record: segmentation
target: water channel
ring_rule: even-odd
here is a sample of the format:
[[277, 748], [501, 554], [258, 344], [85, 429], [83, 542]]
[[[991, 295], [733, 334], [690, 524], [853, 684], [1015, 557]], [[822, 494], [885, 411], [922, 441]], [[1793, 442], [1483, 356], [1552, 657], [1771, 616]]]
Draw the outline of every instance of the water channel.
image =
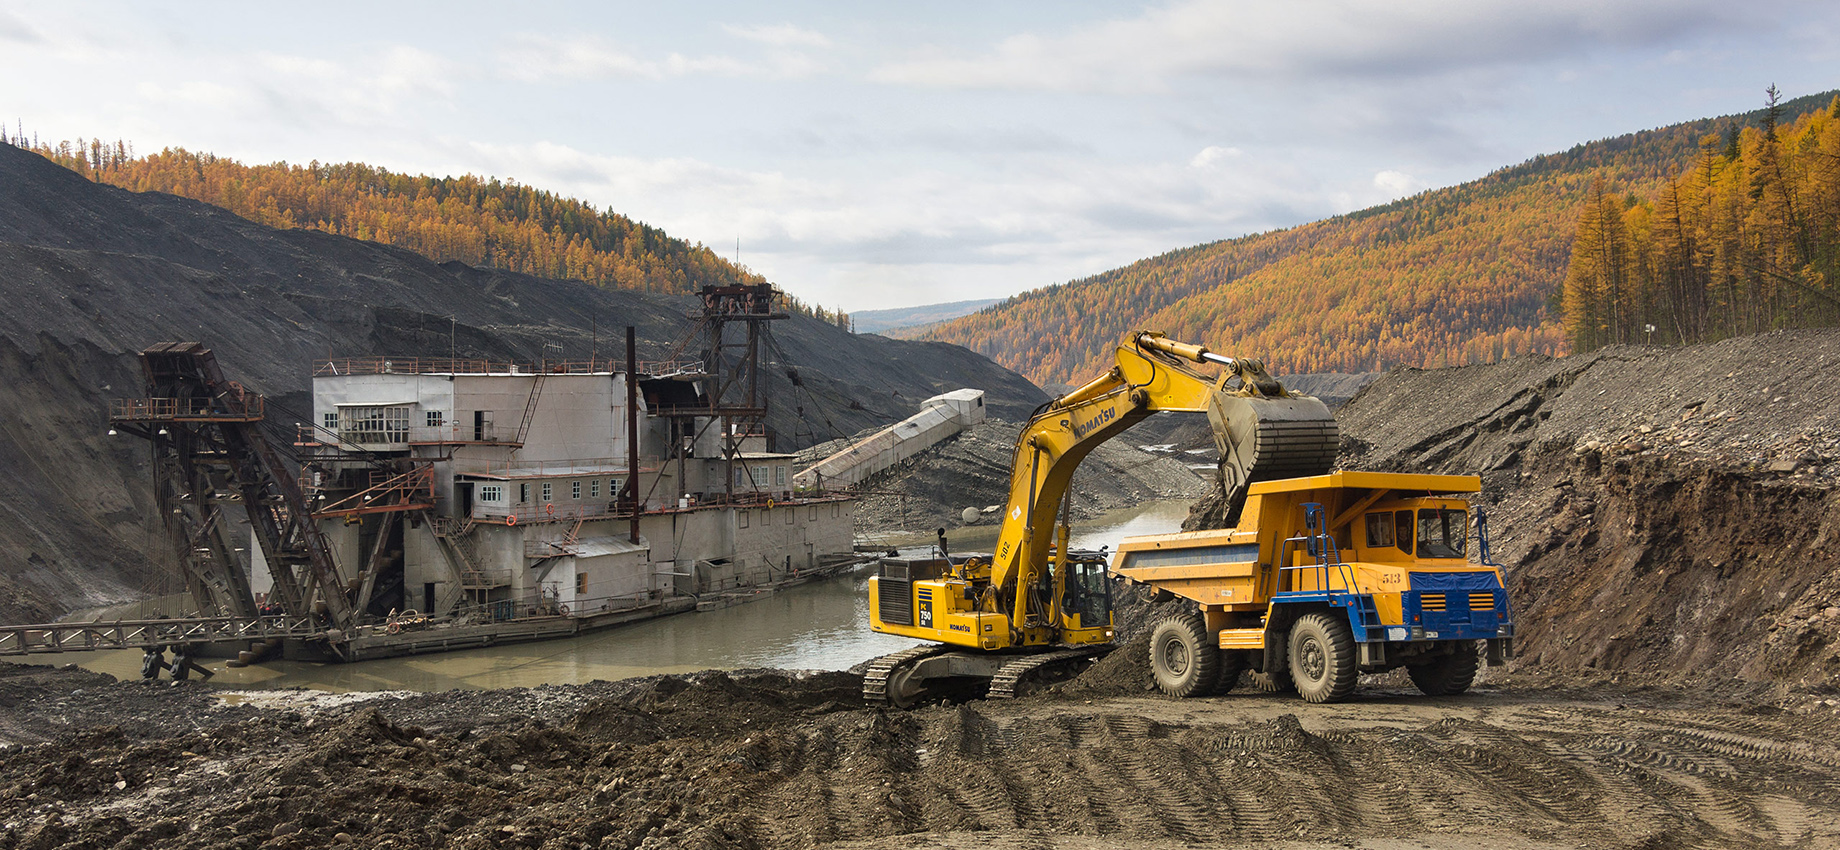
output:
[[[772, 668], [842, 670], [867, 659], [913, 645], [915, 641], [869, 631], [866, 592], [868, 569], [857, 574], [786, 590], [762, 600], [710, 612], [681, 614], [564, 639], [346, 664], [321, 664], [281, 661], [233, 670], [213, 660], [214, 683], [267, 688], [303, 687], [331, 691], [484, 689], [563, 684], [712, 669]], [[1176, 531], [1187, 514], [1187, 502], [1153, 501], [1074, 526], [1073, 548], [1113, 547], [1122, 537]], [[66, 653], [31, 659], [39, 663], [72, 663], [122, 679], [139, 677], [140, 651]], [[953, 551], [988, 550], [994, 543], [995, 528], [971, 527], [951, 536]]]

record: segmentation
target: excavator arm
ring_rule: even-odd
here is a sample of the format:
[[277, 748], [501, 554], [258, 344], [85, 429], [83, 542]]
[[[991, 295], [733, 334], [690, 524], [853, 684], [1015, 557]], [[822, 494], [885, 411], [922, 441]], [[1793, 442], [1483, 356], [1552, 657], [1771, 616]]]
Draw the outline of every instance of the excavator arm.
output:
[[[1064, 562], [1068, 549], [1064, 523], [1058, 539], [1054, 530], [1075, 469], [1094, 448], [1158, 411], [1207, 412], [1220, 450], [1222, 479], [1230, 498], [1243, 500], [1245, 488], [1253, 481], [1326, 472], [1334, 461], [1338, 438], [1333, 418], [1320, 400], [1287, 392], [1257, 361], [1216, 355], [1203, 346], [1172, 341], [1154, 332], [1139, 332], [1117, 349], [1114, 369], [1039, 408], [1020, 432], [1015, 450], [1009, 494], [989, 575], [992, 606], [1009, 617], [1011, 645], [1041, 645], [1068, 641], [1070, 628], [1058, 609], [1066, 570], [1050, 570], [1050, 551]], [[1216, 376], [1194, 368], [1205, 363], [1222, 367]], [[1103, 639], [1095, 633], [1075, 642]]]

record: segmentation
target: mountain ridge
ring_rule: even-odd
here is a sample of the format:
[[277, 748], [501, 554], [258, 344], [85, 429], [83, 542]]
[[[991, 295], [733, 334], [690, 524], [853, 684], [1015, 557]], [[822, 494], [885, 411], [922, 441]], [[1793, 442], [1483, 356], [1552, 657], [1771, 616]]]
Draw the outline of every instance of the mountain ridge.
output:
[[[1553, 304], [1565, 274], [1578, 213], [1593, 178], [1603, 175], [1617, 195], [1647, 194], [1678, 174], [1708, 135], [1757, 123], [1765, 109], [1741, 114], [1700, 119], [1585, 143], [1501, 168], [1476, 180], [1294, 227], [1179, 248], [1102, 273], [1016, 295], [980, 312], [940, 323], [918, 337], [962, 344], [1023, 373], [1039, 384], [1073, 383], [1106, 367], [1112, 347], [1132, 329], [1149, 328], [1239, 354], [1264, 358], [1274, 370], [1288, 372], [1375, 371], [1401, 365], [1421, 367], [1491, 361], [1519, 353], [1561, 354], [1567, 345]], [[1827, 105], [1834, 91], [1784, 101], [1784, 121]]]

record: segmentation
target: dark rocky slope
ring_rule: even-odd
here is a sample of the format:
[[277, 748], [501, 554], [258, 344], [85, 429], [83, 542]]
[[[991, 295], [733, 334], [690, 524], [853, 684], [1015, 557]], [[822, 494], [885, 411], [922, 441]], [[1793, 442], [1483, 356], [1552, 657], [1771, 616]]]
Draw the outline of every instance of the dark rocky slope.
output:
[[[306, 417], [311, 360], [320, 357], [449, 354], [510, 360], [589, 356], [597, 333], [600, 354], [617, 352], [621, 326], [637, 326], [642, 359], [666, 356], [688, 328], [693, 299], [614, 290], [428, 260], [404, 250], [310, 231], [271, 229], [204, 204], [161, 194], [138, 194], [92, 183], [27, 151], [0, 146], [0, 350], [10, 397], [0, 416], [0, 472], [13, 486], [0, 507], [0, 622], [34, 621], [82, 606], [130, 598], [152, 587], [167, 546], [153, 516], [144, 445], [104, 436], [108, 399], [140, 393], [135, 351], [162, 340], [198, 340], [212, 346], [231, 377], [271, 396], [278, 428]], [[776, 404], [768, 422], [788, 449], [903, 418], [926, 396], [966, 386], [986, 389], [993, 414], [1018, 419], [1046, 397], [1015, 373], [957, 346], [852, 335], [818, 321], [797, 318], [778, 323], [768, 385]], [[793, 388], [787, 371], [794, 366], [802, 386]]]
[[1519, 616], [1521, 664], [1557, 671], [1598, 671], [1698, 686], [1764, 686], [1816, 696], [1840, 689], [1840, 412], [1840, 331], [1793, 331], [1675, 349], [1620, 347], [1562, 359], [1526, 358], [1485, 366], [1389, 372], [1338, 412], [1345, 436], [1342, 468], [1483, 474], [1483, 502], [1492, 513], [1497, 560], [1504, 563]]

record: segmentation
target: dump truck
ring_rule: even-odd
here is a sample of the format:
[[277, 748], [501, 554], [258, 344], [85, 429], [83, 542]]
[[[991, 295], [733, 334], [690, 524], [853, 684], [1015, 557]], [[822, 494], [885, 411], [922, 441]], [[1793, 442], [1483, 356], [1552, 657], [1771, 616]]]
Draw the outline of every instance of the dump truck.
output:
[[1158, 598], [1183, 600], [1152, 628], [1149, 662], [1159, 690], [1178, 697], [1199, 696], [1231, 690], [1248, 671], [1255, 686], [1270, 691], [1292, 690], [1310, 702], [1337, 702], [1353, 693], [1358, 675], [1405, 667], [1416, 688], [1431, 696], [1455, 695], [1469, 688], [1482, 658], [1499, 665], [1512, 652], [1513, 626], [1509, 598], [1498, 567], [1488, 561], [1486, 519], [1477, 517], [1478, 563], [1470, 563], [1471, 509], [1464, 496], [1481, 490], [1478, 476], [1337, 471], [1326, 474], [1251, 484], [1235, 528], [1126, 538], [1113, 556], [1111, 572], [1128, 582], [1144, 585]]
[[[933, 555], [885, 558], [868, 584], [871, 629], [926, 642], [871, 661], [864, 675], [864, 700], [904, 707], [934, 698], [1008, 697], [1082, 669], [1114, 643], [1114, 578], [1148, 585], [1158, 596], [1183, 598], [1186, 611], [1157, 624], [1151, 658], [1159, 686], [1175, 696], [1197, 696], [1232, 687], [1244, 669], [1272, 691], [1297, 687], [1306, 699], [1340, 699], [1352, 689], [1352, 671], [1405, 665], [1438, 692], [1455, 693], [1468, 685], [1461, 659], [1475, 660], [1472, 634], [1492, 639], [1490, 658], [1500, 656], [1512, 631], [1504, 608], [1494, 608], [1493, 629], [1471, 608], [1463, 630], [1449, 628], [1454, 611], [1431, 612], [1459, 592], [1487, 593], [1502, 607], [1507, 603], [1494, 568], [1461, 568], [1468, 511], [1460, 496], [1437, 499], [1419, 494], [1477, 492], [1476, 478], [1331, 473], [1340, 440], [1334, 417], [1320, 400], [1288, 390], [1255, 359], [1230, 357], [1142, 330], [1117, 348], [1112, 370], [1038, 408], [1018, 434], [996, 550], [989, 553], [951, 553], [943, 534]], [[1071, 550], [1068, 514], [1071, 474], [1092, 449], [1158, 411], [1206, 412], [1220, 458], [1218, 473], [1233, 530], [1132, 539], [1115, 554]], [[1394, 553], [1377, 545], [1342, 548], [1350, 524], [1384, 508], [1401, 517], [1423, 511], [1446, 532], [1438, 544], [1420, 544], [1416, 524], [1408, 534], [1389, 525]], [[1456, 561], [1434, 546], [1456, 547]], [[1402, 533], [1413, 545], [1397, 549]]]

